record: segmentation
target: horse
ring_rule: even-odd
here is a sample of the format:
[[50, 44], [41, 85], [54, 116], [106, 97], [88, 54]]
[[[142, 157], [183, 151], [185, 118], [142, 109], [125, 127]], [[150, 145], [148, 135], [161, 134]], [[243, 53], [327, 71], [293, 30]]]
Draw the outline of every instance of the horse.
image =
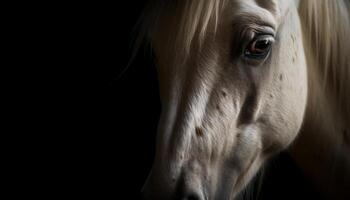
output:
[[199, 0], [151, 0], [142, 16], [137, 46], [146, 40], [154, 53], [154, 61], [157, 68], [162, 109], [156, 139], [156, 152], [153, 165], [142, 191], [147, 199], [221, 200], [237, 198], [268, 161], [280, 152], [288, 152], [322, 195], [330, 199], [349, 199], [350, 171], [350, 80], [350, 41], [348, 37], [350, 33], [350, 1], [345, 0]]

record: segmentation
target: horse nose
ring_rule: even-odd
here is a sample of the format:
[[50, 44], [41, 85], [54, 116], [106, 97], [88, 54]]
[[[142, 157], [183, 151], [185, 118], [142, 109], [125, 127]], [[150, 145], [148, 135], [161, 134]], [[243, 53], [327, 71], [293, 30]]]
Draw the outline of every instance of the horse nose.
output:
[[206, 199], [205, 197], [207, 184], [203, 180], [201, 173], [200, 167], [192, 163], [191, 167], [186, 166], [188, 165], [183, 166], [176, 178], [176, 174], [169, 171], [163, 172], [165, 171], [157, 168], [152, 168], [152, 169], [143, 187], [141, 192], [144, 199], [161, 200], [202, 200]]
[[180, 199], [183, 200], [204, 200], [204, 192], [202, 186], [202, 184], [199, 179], [200, 179], [199, 177], [195, 176], [191, 176], [191, 177], [189, 180], [180, 182], [180, 188], [182, 188], [182, 192], [180, 194], [182, 195]]
[[176, 189], [173, 191], [166, 191], [162, 188], [159, 188], [159, 185], [153, 185], [152, 182], [147, 181], [147, 182], [144, 186], [141, 192], [144, 200], [196, 200], [204, 200], [204, 194], [201, 190], [201, 187], [197, 187], [194, 185], [183, 184], [181, 181], [177, 186], [178, 189]]

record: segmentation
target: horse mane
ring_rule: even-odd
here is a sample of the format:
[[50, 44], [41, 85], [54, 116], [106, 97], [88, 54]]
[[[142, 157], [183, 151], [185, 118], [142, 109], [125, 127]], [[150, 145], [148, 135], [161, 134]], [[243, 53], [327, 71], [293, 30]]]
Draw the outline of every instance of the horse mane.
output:
[[170, 48], [173, 56], [177, 56], [173, 54], [180, 54], [184, 57], [176, 57], [183, 60], [188, 57], [191, 49], [195, 42], [200, 47], [206, 35], [210, 31], [215, 33], [217, 28], [220, 15], [228, 0], [211, 0], [209, 1], [205, 0], [201, 1], [183, 0], [151, 0], [141, 17], [139, 32], [135, 42], [136, 52], [143, 41], [148, 41], [151, 45], [155, 38], [156, 33], [165, 28], [162, 19], [171, 16], [168, 14], [172, 12], [172, 16], [176, 16], [176, 25], [177, 29], [168, 36], [169, 43], [165, 44], [169, 50]]
[[314, 59], [314, 65], [317, 66], [308, 73], [316, 73], [319, 77], [319, 89], [326, 90], [335, 97], [335, 100], [339, 107], [338, 107], [347, 120], [350, 120], [350, 80], [350, 39], [350, 1], [346, 0], [304, 0], [300, 1], [299, 10], [302, 25], [305, 30], [303, 30], [304, 38], [311, 52], [309, 52]]

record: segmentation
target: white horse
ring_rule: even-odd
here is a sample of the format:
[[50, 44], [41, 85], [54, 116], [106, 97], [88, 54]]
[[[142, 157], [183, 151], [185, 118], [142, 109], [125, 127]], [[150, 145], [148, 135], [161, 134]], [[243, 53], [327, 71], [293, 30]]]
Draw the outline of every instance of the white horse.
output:
[[151, 2], [145, 13], [140, 41], [146, 38], [153, 47], [159, 76], [162, 111], [157, 138], [156, 154], [153, 167], [143, 190], [145, 196], [151, 199], [174, 199], [211, 200], [234, 199], [247, 185], [268, 159], [282, 150], [287, 150], [322, 194], [327, 198], [340, 199], [350, 199], [350, 70], [350, 1], [345, 0], [158, 0]]

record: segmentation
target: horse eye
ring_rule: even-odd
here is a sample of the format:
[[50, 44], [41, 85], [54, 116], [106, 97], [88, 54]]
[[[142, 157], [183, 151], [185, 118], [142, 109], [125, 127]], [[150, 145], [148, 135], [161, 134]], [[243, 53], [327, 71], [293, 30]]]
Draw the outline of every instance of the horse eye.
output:
[[270, 51], [271, 47], [271, 46], [274, 41], [273, 37], [270, 35], [263, 35], [255, 38], [247, 45], [244, 51], [244, 57], [251, 59], [262, 59], [266, 58]]

